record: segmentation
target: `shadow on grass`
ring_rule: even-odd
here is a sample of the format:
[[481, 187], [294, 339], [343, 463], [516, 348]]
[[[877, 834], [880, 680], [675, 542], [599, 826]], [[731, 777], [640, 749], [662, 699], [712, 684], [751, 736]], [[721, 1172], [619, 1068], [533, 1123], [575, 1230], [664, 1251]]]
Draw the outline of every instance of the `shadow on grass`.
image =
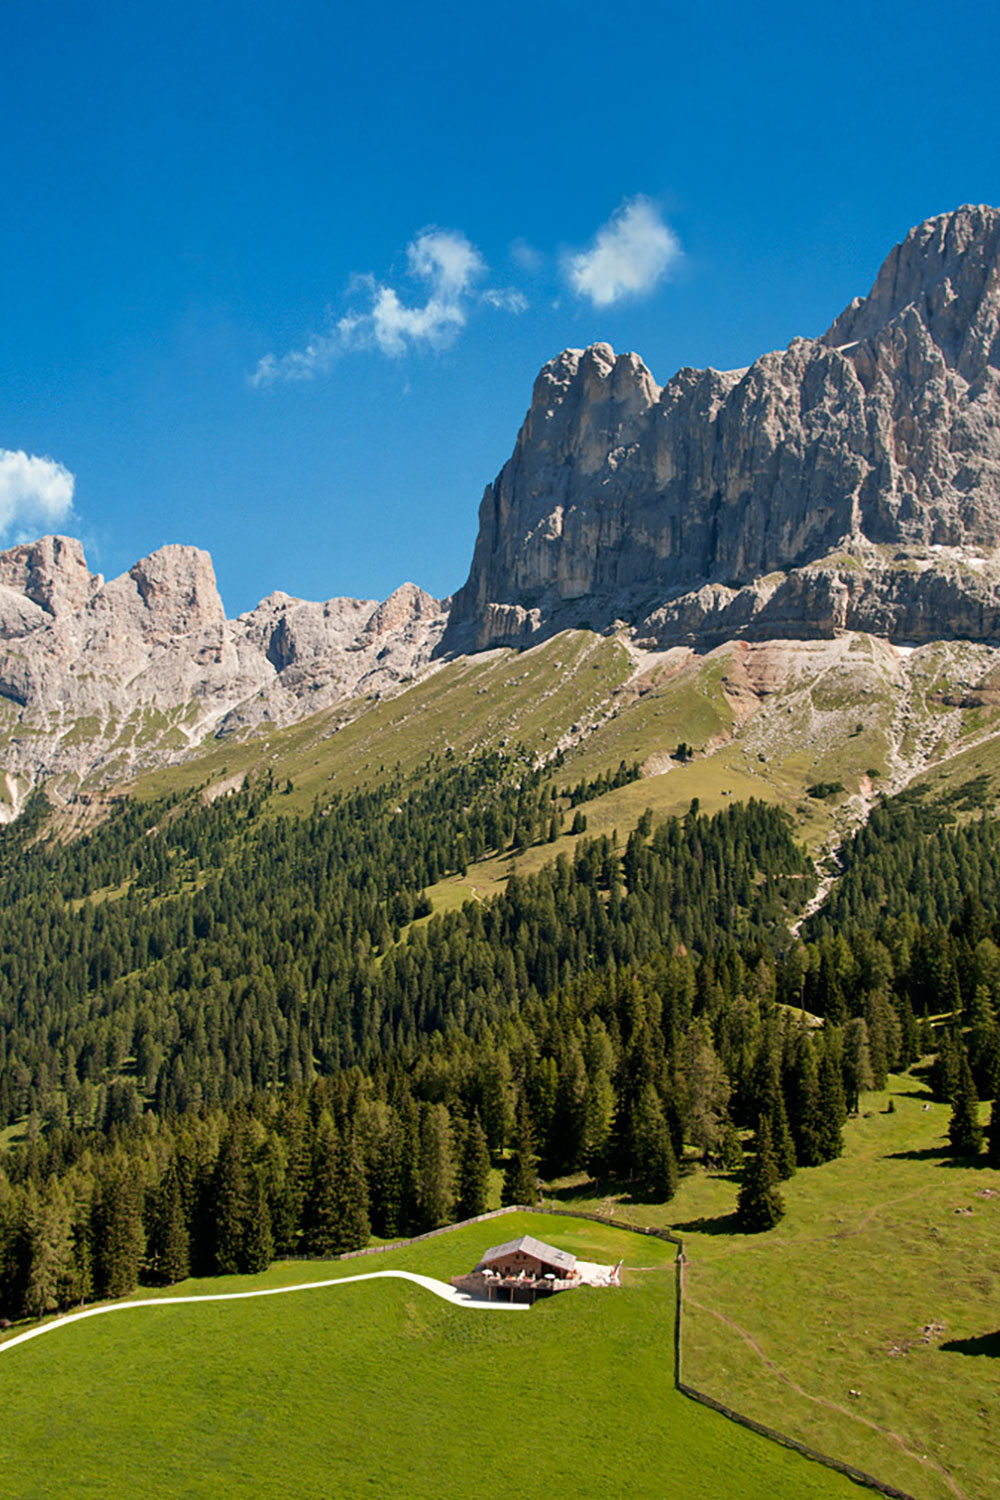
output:
[[956, 1154], [947, 1147], [916, 1149], [887, 1153], [886, 1159], [897, 1159], [921, 1161], [935, 1161], [941, 1166], [948, 1168], [988, 1168], [990, 1164], [986, 1154], [982, 1153], [977, 1156]]
[[945, 1147], [927, 1147], [915, 1149], [908, 1149], [886, 1153], [886, 1159], [925, 1161], [937, 1160], [954, 1162], [955, 1158], [949, 1149]]
[[740, 1227], [736, 1211], [712, 1218], [704, 1217], [683, 1222], [677, 1222], [672, 1225], [673, 1230], [679, 1234], [692, 1233], [715, 1235], [729, 1235], [745, 1233]]
[[969, 1356], [1000, 1358], [1000, 1330], [968, 1339], [958, 1339], [944, 1342], [939, 1346], [943, 1351], [958, 1353]]

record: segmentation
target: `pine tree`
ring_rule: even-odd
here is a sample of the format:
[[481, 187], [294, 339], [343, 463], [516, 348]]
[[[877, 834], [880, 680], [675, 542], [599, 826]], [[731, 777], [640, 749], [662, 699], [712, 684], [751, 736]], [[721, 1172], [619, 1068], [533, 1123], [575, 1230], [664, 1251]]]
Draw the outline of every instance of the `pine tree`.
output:
[[978, 1156], [982, 1148], [983, 1135], [979, 1120], [979, 1101], [968, 1060], [963, 1050], [959, 1059], [952, 1114], [948, 1129], [948, 1134], [952, 1150], [957, 1156]]
[[822, 1161], [832, 1160], [842, 1154], [843, 1148], [842, 1129], [847, 1113], [839, 1065], [829, 1050], [825, 1049], [819, 1065], [817, 1124]]
[[262, 1171], [257, 1167], [253, 1172], [246, 1219], [243, 1230], [241, 1269], [245, 1274], [256, 1273], [267, 1269], [273, 1257], [274, 1247], [269, 1206]]
[[790, 1123], [794, 1138], [797, 1164], [802, 1167], [818, 1165], [825, 1159], [819, 1117], [819, 1082], [813, 1044], [806, 1035], [799, 1041], [799, 1052], [795, 1071]]
[[154, 1196], [148, 1250], [151, 1270], [156, 1279], [165, 1284], [172, 1284], [186, 1278], [190, 1272], [190, 1240], [184, 1213], [180, 1182], [176, 1161], [170, 1160]]
[[646, 1084], [640, 1097], [633, 1119], [633, 1153], [640, 1184], [656, 1201], [668, 1201], [676, 1191], [678, 1180], [678, 1167], [662, 1105], [653, 1084]]
[[28, 1262], [27, 1284], [24, 1296], [24, 1311], [31, 1317], [39, 1317], [66, 1304], [73, 1277], [73, 1248], [70, 1204], [57, 1179], [53, 1177], [49, 1181], [42, 1195], [37, 1195], [32, 1184], [29, 1190], [26, 1219]]
[[95, 1288], [99, 1295], [116, 1298], [128, 1295], [136, 1289], [140, 1263], [145, 1246], [141, 1212], [141, 1190], [134, 1166], [124, 1160], [108, 1167], [99, 1183], [93, 1210], [95, 1261]]
[[795, 1172], [797, 1164], [796, 1149], [788, 1118], [783, 1092], [779, 1085], [774, 1091], [769, 1119], [774, 1153], [779, 1179], [783, 1181], [790, 1179]]
[[339, 1146], [339, 1140], [330, 1112], [323, 1109], [316, 1124], [314, 1138], [309, 1189], [304, 1207], [305, 1224], [304, 1231], [305, 1247], [311, 1255], [324, 1256], [340, 1252], [340, 1245]]
[[738, 1199], [737, 1215], [741, 1226], [746, 1232], [759, 1232], [768, 1230], [778, 1223], [784, 1213], [784, 1203], [778, 1188], [778, 1174], [773, 1152], [769, 1120], [763, 1116], [758, 1120], [754, 1152], [745, 1169]]
[[465, 1132], [460, 1162], [456, 1211], [459, 1218], [472, 1218], [485, 1212], [488, 1206], [490, 1158], [486, 1136], [476, 1111]]
[[858, 1113], [861, 1093], [871, 1090], [875, 1085], [869, 1042], [868, 1026], [864, 1018], [854, 1018], [847, 1023], [844, 1035], [843, 1079], [846, 1107], [849, 1114]]
[[455, 1169], [451, 1124], [447, 1107], [442, 1104], [425, 1105], [421, 1112], [420, 1130], [419, 1181], [419, 1197], [421, 1221], [424, 1228], [436, 1228], [445, 1225], [452, 1216], [454, 1205]]
[[242, 1274], [245, 1270], [245, 1232], [250, 1213], [251, 1187], [248, 1134], [245, 1120], [239, 1115], [234, 1115], [221, 1142], [214, 1175], [215, 1227], [215, 1264], [219, 1274]]
[[532, 1207], [538, 1202], [537, 1156], [535, 1150], [534, 1133], [526, 1101], [522, 1095], [518, 1106], [516, 1131], [513, 1148], [504, 1172], [501, 1201], [505, 1206], [518, 1204]]

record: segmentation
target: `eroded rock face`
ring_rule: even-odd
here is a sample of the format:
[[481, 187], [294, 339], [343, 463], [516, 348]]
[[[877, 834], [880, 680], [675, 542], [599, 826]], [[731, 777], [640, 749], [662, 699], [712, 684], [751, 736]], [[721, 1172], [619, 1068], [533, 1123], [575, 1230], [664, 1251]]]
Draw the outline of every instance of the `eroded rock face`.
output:
[[165, 546], [108, 583], [88, 572], [80, 543], [68, 538], [53, 537], [0, 553], [0, 733], [4, 738], [3, 769], [16, 793], [5, 812], [14, 813], [30, 787], [42, 778], [66, 776], [68, 786], [95, 773], [112, 782], [123, 779], [143, 766], [175, 760], [212, 735], [232, 733], [266, 722], [285, 723], [359, 692], [389, 692], [427, 664], [444, 628], [443, 605], [412, 585], [405, 585], [386, 601], [338, 599], [316, 604], [277, 593], [237, 620], [226, 621], [209, 554], [194, 547]]
[[[887, 259], [870, 294], [850, 305], [821, 339], [797, 339], [742, 371], [682, 370], [661, 390], [636, 354], [617, 355], [605, 344], [564, 352], [544, 367], [512, 457], [485, 493], [469, 580], [455, 597], [445, 648], [514, 643], [572, 624], [606, 625], [621, 616], [635, 623], [676, 600], [672, 610], [696, 631], [702, 605], [690, 602], [710, 584], [713, 603], [707, 612], [719, 624], [723, 614], [734, 624], [743, 610], [763, 629], [771, 592], [767, 574], [787, 573], [845, 547], [856, 569], [868, 543], [902, 549], [919, 557], [931, 546], [989, 553], [987, 570], [969, 575], [972, 598], [983, 605], [982, 619], [993, 619], [992, 553], [1000, 541], [1000, 210], [968, 206], [918, 225]], [[862, 589], [849, 576], [841, 580], [850, 605], [865, 594], [865, 618], [903, 618], [914, 610], [921, 616], [927, 584], [903, 598], [922, 570], [893, 574], [892, 600], [877, 605], [873, 596], [891, 575], [882, 569]], [[799, 585], [798, 606], [817, 607], [821, 629], [840, 609], [819, 589]], [[754, 591], [735, 611], [717, 592]], [[961, 606], [963, 620], [980, 615], [980, 604]]]

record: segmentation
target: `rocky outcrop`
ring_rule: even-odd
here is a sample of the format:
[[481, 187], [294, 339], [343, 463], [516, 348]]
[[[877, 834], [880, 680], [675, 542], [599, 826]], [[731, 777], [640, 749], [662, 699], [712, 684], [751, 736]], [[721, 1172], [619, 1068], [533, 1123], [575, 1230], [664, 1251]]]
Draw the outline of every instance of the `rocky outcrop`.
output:
[[277, 592], [237, 620], [227, 622], [209, 554], [194, 547], [166, 546], [108, 583], [89, 573], [79, 542], [51, 536], [33, 545], [0, 552], [0, 732], [9, 802], [0, 805], [0, 815], [16, 812], [29, 788], [45, 777], [63, 778], [68, 790], [86, 778], [119, 781], [144, 766], [181, 758], [210, 736], [236, 733], [267, 722], [283, 724], [358, 693], [389, 693], [427, 664], [444, 628], [444, 605], [410, 584], [384, 601], [341, 599], [312, 604]]
[[[841, 613], [906, 631], [924, 619], [930, 595], [956, 602], [939, 626], [957, 632], [974, 620], [992, 632], [996, 601], [993, 553], [1000, 539], [1000, 210], [968, 206], [920, 225], [887, 258], [868, 297], [855, 301], [819, 339], [799, 339], [740, 371], [682, 370], [661, 389], [636, 354], [616, 355], [607, 344], [564, 352], [542, 369], [512, 457], [482, 498], [479, 532], [468, 581], [455, 597], [445, 650], [523, 642], [575, 623], [604, 629], [619, 618], [693, 639], [702, 627], [767, 631], [784, 611], [804, 610], [797, 631], [826, 630]], [[927, 548], [970, 550], [982, 565], [933, 588], [924, 579]], [[838, 549], [849, 554], [848, 568], [799, 578], [797, 571]], [[872, 558], [872, 547], [904, 553], [897, 568], [878, 566], [863, 583], [855, 576]]]

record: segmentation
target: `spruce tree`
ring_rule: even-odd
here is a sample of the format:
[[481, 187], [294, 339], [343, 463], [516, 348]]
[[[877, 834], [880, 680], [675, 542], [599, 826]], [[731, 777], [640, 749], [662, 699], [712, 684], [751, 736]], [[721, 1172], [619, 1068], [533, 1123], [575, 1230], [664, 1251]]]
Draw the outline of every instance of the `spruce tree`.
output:
[[778, 1188], [778, 1173], [773, 1151], [769, 1121], [763, 1116], [758, 1120], [754, 1152], [746, 1166], [738, 1198], [737, 1216], [741, 1227], [748, 1232], [761, 1232], [769, 1229], [779, 1222], [784, 1212], [784, 1203]]
[[458, 1196], [456, 1211], [459, 1218], [473, 1218], [485, 1212], [488, 1206], [490, 1157], [485, 1133], [476, 1110], [466, 1130], [462, 1148], [458, 1181]]
[[855, 1017], [847, 1023], [844, 1034], [843, 1079], [846, 1107], [849, 1114], [855, 1114], [859, 1111], [860, 1094], [874, 1088], [875, 1080], [871, 1058], [868, 1027], [865, 1019]]
[[819, 1065], [817, 1124], [822, 1161], [832, 1160], [842, 1154], [843, 1148], [842, 1128], [847, 1114], [840, 1069], [830, 1050], [825, 1049]]
[[799, 1055], [796, 1063], [790, 1123], [794, 1138], [797, 1164], [804, 1167], [817, 1165], [825, 1160], [819, 1114], [819, 1083], [813, 1043], [809, 1037], [803, 1036], [799, 1043]]
[[779, 1085], [774, 1092], [769, 1120], [776, 1166], [780, 1180], [788, 1180], [795, 1172], [797, 1164], [796, 1149], [789, 1122], [783, 1093]]
[[245, 1269], [244, 1238], [250, 1211], [251, 1184], [248, 1134], [245, 1120], [238, 1114], [233, 1116], [222, 1140], [213, 1176], [215, 1209], [215, 1265], [219, 1274], [241, 1274]]
[[95, 1288], [99, 1295], [116, 1298], [128, 1295], [136, 1289], [140, 1263], [145, 1247], [141, 1210], [141, 1190], [134, 1166], [126, 1161], [111, 1163], [99, 1183], [93, 1210], [95, 1257]]
[[948, 1129], [948, 1134], [952, 1150], [957, 1156], [978, 1156], [982, 1148], [983, 1135], [979, 1120], [979, 1101], [968, 1060], [963, 1050], [959, 1058], [952, 1114]]
[[512, 1151], [504, 1172], [501, 1202], [506, 1206], [518, 1204], [533, 1207], [538, 1199], [537, 1157], [535, 1150], [533, 1129], [526, 1101], [523, 1094], [518, 1105], [516, 1133]]
[[175, 1160], [170, 1160], [154, 1196], [148, 1250], [151, 1271], [157, 1280], [165, 1284], [172, 1284], [186, 1278], [190, 1272], [190, 1239], [185, 1217], [179, 1176]]
[[633, 1152], [640, 1184], [657, 1201], [668, 1201], [676, 1191], [678, 1179], [678, 1168], [663, 1108], [654, 1086], [647, 1083], [642, 1092], [633, 1119]]
[[247, 1220], [244, 1225], [241, 1263], [241, 1270], [247, 1274], [266, 1270], [270, 1264], [274, 1253], [274, 1243], [271, 1225], [271, 1218], [262, 1171], [258, 1168], [253, 1171], [253, 1178], [249, 1196]]
[[338, 1179], [339, 1169], [339, 1139], [330, 1112], [323, 1109], [315, 1126], [309, 1188], [304, 1209], [304, 1233], [305, 1247], [310, 1255], [322, 1256], [338, 1253], [340, 1249], [340, 1204]]
[[448, 1222], [454, 1210], [455, 1167], [450, 1117], [446, 1105], [433, 1103], [422, 1108], [420, 1126], [419, 1191], [421, 1223], [425, 1229], [440, 1227]]

